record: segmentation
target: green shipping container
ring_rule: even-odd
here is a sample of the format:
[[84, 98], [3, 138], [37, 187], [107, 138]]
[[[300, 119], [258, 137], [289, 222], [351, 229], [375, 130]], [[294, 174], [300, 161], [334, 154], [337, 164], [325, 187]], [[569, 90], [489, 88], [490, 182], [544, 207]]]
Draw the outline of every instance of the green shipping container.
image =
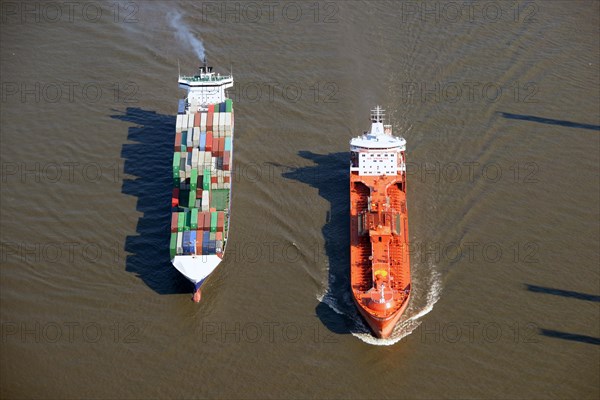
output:
[[230, 99], [226, 99], [226, 112], [231, 113], [232, 111], [232, 100]]
[[174, 152], [173, 165], [173, 177], [175, 178], [179, 178], [180, 165], [181, 159], [181, 153], [179, 152]]
[[188, 200], [188, 206], [189, 208], [193, 208], [195, 207], [196, 197], [196, 190], [190, 190]]
[[194, 191], [196, 191], [197, 187], [198, 175], [198, 170], [194, 168], [194, 169], [191, 170], [190, 183], [190, 189]]
[[191, 212], [191, 229], [193, 230], [197, 230], [198, 228], [198, 210], [197, 208], [193, 208]]
[[190, 231], [191, 229], [191, 213], [188, 211], [184, 213], [185, 217], [184, 231]]
[[211, 178], [210, 169], [206, 169], [204, 170], [203, 179], [203, 190], [210, 190], [211, 182]]
[[175, 257], [177, 248], [177, 233], [171, 233], [170, 244], [170, 255], [171, 259]]
[[229, 204], [229, 189], [213, 189], [212, 192], [211, 203], [211, 207], [215, 207], [217, 211], [223, 211], [227, 209]]
[[210, 233], [211, 232], [215, 232], [217, 231], [217, 227], [218, 213], [216, 212], [211, 212]]
[[184, 230], [185, 218], [185, 213], [183, 212], [179, 212], [178, 219], [178, 232], [182, 232]]

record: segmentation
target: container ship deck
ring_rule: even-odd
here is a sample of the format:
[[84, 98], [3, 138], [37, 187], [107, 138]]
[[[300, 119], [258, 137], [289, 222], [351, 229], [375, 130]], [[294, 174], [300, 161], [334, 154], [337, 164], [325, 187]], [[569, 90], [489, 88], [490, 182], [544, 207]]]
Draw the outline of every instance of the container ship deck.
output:
[[221, 261], [225, 252], [229, 229], [231, 197], [234, 119], [233, 103], [231, 99], [226, 98], [225, 90], [233, 86], [233, 77], [229, 75], [222, 76], [213, 72], [211, 67], [206, 67], [206, 61], [195, 76], [179, 76], [179, 87], [187, 90], [187, 97], [180, 100], [176, 122], [173, 164], [173, 187], [171, 204], [172, 210], [170, 244], [170, 253], [172, 265], [195, 285], [193, 300], [199, 302], [201, 297], [200, 287]]
[[405, 156], [406, 142], [404, 138], [392, 136], [391, 125], [383, 125], [383, 111], [378, 105], [371, 115], [371, 131], [350, 140], [351, 153], [350, 178], [351, 286], [353, 297], [359, 311], [377, 337], [385, 338], [390, 336], [395, 325], [408, 305], [411, 290], [410, 269], [408, 246], [408, 217], [406, 203], [406, 177]]

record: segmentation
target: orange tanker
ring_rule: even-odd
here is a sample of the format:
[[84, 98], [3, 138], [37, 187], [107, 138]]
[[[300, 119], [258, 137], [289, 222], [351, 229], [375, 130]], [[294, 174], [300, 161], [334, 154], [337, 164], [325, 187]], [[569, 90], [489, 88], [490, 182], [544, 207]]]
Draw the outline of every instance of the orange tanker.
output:
[[408, 305], [411, 288], [408, 243], [408, 223], [406, 201], [406, 168], [405, 159], [406, 139], [393, 136], [391, 126], [383, 124], [383, 111], [378, 105], [371, 115], [371, 131], [350, 140], [351, 153], [350, 178], [351, 284], [353, 297], [358, 309], [373, 331], [376, 336], [383, 338], [389, 337], [395, 325]]

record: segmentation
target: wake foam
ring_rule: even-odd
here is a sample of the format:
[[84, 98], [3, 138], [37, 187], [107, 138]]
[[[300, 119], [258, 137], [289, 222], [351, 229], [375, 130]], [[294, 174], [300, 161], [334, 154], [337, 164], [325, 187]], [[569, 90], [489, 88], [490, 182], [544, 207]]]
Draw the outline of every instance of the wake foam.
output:
[[[413, 279], [413, 291], [410, 303], [405, 313], [408, 317], [399, 321], [392, 334], [389, 338], [383, 339], [377, 338], [373, 336], [369, 328], [363, 321], [352, 300], [350, 292], [346, 292], [349, 296], [344, 295], [343, 301], [341, 302], [327, 291], [317, 296], [318, 301], [327, 304], [335, 313], [348, 317], [352, 323], [352, 335], [368, 344], [382, 346], [391, 346], [410, 334], [421, 325], [420, 319], [431, 311], [441, 296], [442, 288], [442, 283], [440, 274], [436, 272], [434, 268], [431, 268], [427, 284], [422, 287], [418, 279]], [[425, 298], [418, 295], [426, 291]]]

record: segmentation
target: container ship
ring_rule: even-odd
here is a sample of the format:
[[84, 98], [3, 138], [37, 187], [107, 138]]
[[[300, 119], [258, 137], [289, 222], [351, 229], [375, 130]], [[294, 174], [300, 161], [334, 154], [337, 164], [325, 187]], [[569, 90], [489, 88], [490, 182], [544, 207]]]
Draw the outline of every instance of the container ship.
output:
[[171, 220], [170, 255], [173, 266], [194, 284], [193, 300], [199, 303], [201, 296], [201, 285], [220, 263], [225, 252], [229, 228], [230, 215], [233, 151], [234, 114], [232, 100], [226, 97], [226, 89], [233, 87], [233, 75], [221, 75], [214, 72], [204, 61], [204, 65], [200, 67], [198, 73], [192, 76], [183, 76], [179, 74], [178, 82], [180, 88], [187, 90], [186, 99], [180, 99], [176, 121], [173, 166], [172, 216]]
[[378, 105], [371, 113], [371, 126], [370, 131], [352, 139], [350, 143], [351, 158], [350, 163], [351, 285], [354, 301], [359, 311], [377, 337], [386, 338], [390, 336], [394, 327], [408, 305], [411, 290], [407, 209], [406, 202], [406, 165], [405, 161], [406, 139], [392, 135], [392, 127], [383, 123], [384, 111]]

